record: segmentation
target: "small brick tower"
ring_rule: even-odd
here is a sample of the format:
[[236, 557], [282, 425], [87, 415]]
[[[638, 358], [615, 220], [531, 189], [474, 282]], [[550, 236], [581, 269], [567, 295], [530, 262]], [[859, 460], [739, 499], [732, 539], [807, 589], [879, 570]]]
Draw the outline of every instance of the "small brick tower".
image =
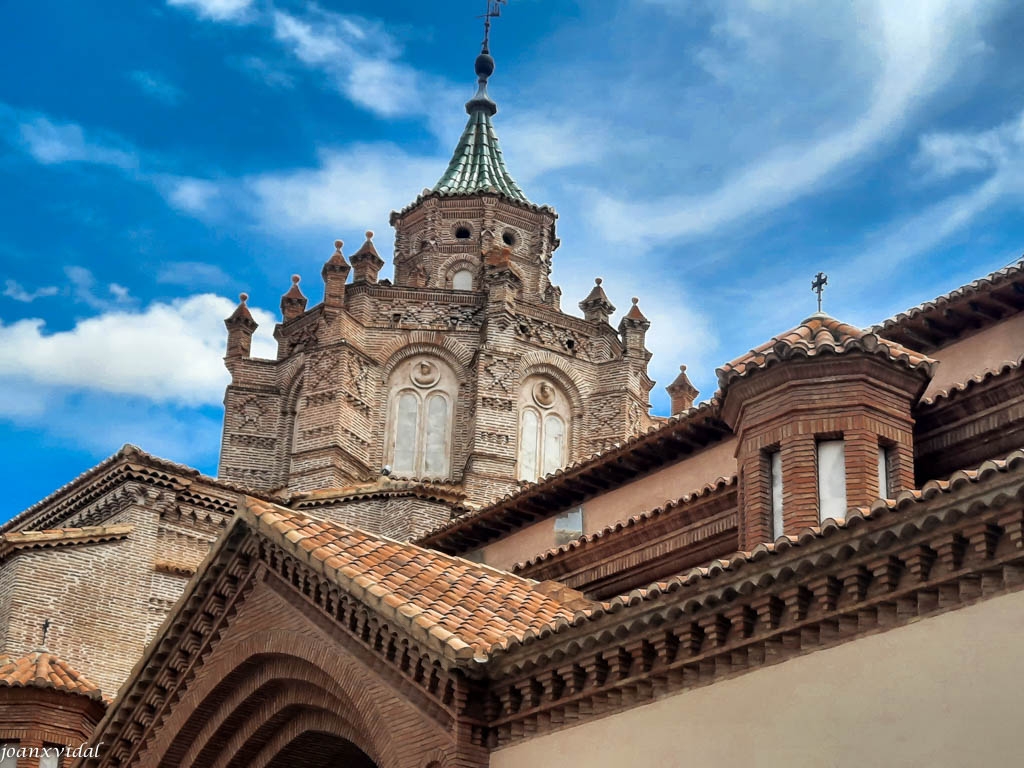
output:
[[880, 496], [891, 496], [901, 489], [913, 487], [913, 406], [933, 373], [935, 361], [885, 339], [817, 312], [791, 330], [717, 370], [723, 401], [722, 415], [738, 436], [739, 506], [744, 516], [740, 526], [741, 547], [746, 548], [819, 524], [825, 517], [844, 517], [848, 507], [866, 506]]

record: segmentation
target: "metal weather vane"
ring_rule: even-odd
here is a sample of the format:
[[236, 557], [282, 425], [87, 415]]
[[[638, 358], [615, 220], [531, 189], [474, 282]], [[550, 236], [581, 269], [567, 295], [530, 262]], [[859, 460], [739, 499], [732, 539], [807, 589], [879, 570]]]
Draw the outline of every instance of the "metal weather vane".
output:
[[818, 313], [822, 313], [822, 296], [824, 288], [827, 284], [828, 278], [826, 274], [819, 271], [815, 277], [811, 284], [812, 291], [817, 294], [817, 309]]
[[487, 0], [487, 10], [480, 18], [484, 18], [484, 38], [482, 44], [482, 53], [489, 53], [489, 37], [492, 18], [500, 17], [501, 6], [505, 4], [508, 0]]

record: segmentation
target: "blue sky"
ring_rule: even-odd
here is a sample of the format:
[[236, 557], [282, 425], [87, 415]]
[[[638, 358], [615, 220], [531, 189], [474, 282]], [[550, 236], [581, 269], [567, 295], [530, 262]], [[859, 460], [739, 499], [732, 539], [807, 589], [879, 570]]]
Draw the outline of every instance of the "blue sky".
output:
[[[248, 291], [261, 326], [255, 350], [267, 355], [278, 301], [296, 271], [312, 301], [321, 298], [319, 270], [339, 236], [354, 250], [368, 227], [389, 244], [388, 214], [437, 182], [465, 120], [462, 106], [473, 90], [482, 0], [413, 3], [216, 0], [86, 3], [39, 1], [8, 6], [0, 35], [0, 312], [0, 450], [5, 478], [2, 521], [128, 442], [213, 474], [216, 467], [223, 386], [223, 324], [239, 291]], [[571, 312], [599, 274], [621, 314], [634, 294], [650, 320], [655, 413], [668, 410], [663, 389], [683, 362], [705, 398], [714, 393], [714, 367], [798, 322], [814, 308], [808, 282], [819, 268], [831, 275], [825, 309], [848, 321], [865, 326], [1009, 263], [1024, 249], [1024, 58], [1019, 54], [1024, 8], [1007, 0], [867, 0], [825, 4], [808, 0], [591, 0], [587, 2], [513, 0], [494, 27], [496, 124], [509, 168], [532, 201], [553, 205], [560, 214], [554, 277]]]

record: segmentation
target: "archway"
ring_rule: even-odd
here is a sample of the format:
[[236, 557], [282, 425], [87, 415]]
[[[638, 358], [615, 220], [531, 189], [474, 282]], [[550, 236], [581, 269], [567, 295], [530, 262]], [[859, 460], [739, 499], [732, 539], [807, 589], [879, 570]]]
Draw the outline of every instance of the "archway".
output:
[[352, 743], [331, 734], [314, 731], [307, 731], [294, 739], [271, 760], [267, 768], [294, 768], [299, 765], [308, 768], [335, 768], [340, 765], [349, 768], [377, 768], [376, 764], [363, 752]]

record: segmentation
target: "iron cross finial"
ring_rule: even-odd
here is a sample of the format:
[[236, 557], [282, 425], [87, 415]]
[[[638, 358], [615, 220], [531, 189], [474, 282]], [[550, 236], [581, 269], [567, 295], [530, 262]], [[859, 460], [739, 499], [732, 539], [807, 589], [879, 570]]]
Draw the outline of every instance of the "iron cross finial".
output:
[[508, 1], [506, 0], [487, 0], [487, 11], [481, 16], [484, 20], [484, 39], [482, 45], [482, 53], [489, 54], [489, 36], [491, 24], [491, 19], [500, 16], [500, 7]]
[[42, 627], [42, 639], [41, 646], [45, 649], [48, 631], [51, 625], [50, 619], [48, 618], [43, 621]]
[[817, 310], [820, 314], [822, 311], [822, 296], [824, 289], [828, 282], [828, 278], [826, 274], [819, 271], [815, 277], [811, 284], [812, 291], [817, 293]]

